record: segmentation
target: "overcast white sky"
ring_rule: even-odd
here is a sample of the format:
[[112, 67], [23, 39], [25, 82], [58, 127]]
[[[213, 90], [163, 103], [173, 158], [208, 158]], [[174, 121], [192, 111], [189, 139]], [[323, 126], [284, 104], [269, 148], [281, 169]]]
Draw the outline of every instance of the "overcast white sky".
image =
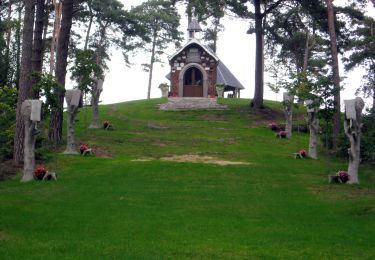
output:
[[[241, 93], [241, 98], [252, 98], [254, 90], [254, 73], [255, 39], [253, 35], [245, 34], [249, 26], [249, 21], [226, 17], [223, 21], [225, 29], [221, 34], [219, 38], [217, 55], [246, 88]], [[149, 58], [147, 54], [140, 52], [131, 61], [135, 64], [129, 68], [125, 66], [122, 55], [120, 51], [113, 50], [108, 72], [107, 72], [101, 99], [103, 104], [108, 104], [134, 100], [145, 99], [147, 93], [148, 73], [144, 72], [140, 64], [148, 62]], [[165, 76], [170, 71], [167, 55], [163, 59], [164, 64], [156, 64], [155, 68], [152, 88], [151, 93], [152, 98], [160, 97], [161, 93], [158, 87], [160, 83], [169, 83]], [[360, 83], [361, 71], [357, 70], [345, 75], [341, 65], [341, 76], [345, 76], [349, 77], [343, 83], [345, 89], [342, 93], [342, 99], [350, 99], [354, 97], [356, 89]], [[126, 9], [140, 4], [145, 0], [122, 0]], [[265, 86], [265, 99], [275, 100], [277, 96]], [[185, 34], [187, 19], [181, 8], [182, 23], [181, 21], [181, 29]], [[176, 49], [172, 48], [166, 52], [170, 55], [174, 53]], [[375, 15], [375, 8], [371, 7], [370, 11], [371, 15]], [[336, 0], [334, 4], [338, 4], [345, 0]], [[277, 98], [280, 100], [282, 95], [280, 93]]]

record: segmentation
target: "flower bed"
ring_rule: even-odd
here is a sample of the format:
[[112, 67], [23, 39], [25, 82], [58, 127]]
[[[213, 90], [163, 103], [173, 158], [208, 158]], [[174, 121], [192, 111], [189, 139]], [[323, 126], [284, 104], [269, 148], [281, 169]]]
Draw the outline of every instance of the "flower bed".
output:
[[278, 138], [286, 138], [287, 136], [287, 132], [285, 131], [281, 131], [277, 133], [276, 136]]
[[278, 123], [273, 122], [269, 124], [269, 128], [273, 131], [280, 131], [280, 129], [278, 125], [276, 124]]
[[349, 179], [349, 174], [345, 171], [340, 171], [338, 172], [337, 172], [336, 176], [338, 176], [338, 177], [341, 181], [342, 183], [346, 183]]
[[306, 157], [307, 156], [307, 152], [303, 149], [298, 152], [301, 157]]
[[103, 124], [103, 128], [106, 129], [110, 127], [111, 125], [109, 121], [105, 121]]
[[40, 167], [42, 166], [35, 168], [34, 173], [35, 179], [40, 180], [42, 180], [45, 175], [46, 173], [47, 175], [48, 169], [45, 167]]
[[87, 144], [83, 143], [81, 143], [80, 146], [80, 153], [83, 154], [84, 154], [85, 151], [89, 149], [89, 146]]

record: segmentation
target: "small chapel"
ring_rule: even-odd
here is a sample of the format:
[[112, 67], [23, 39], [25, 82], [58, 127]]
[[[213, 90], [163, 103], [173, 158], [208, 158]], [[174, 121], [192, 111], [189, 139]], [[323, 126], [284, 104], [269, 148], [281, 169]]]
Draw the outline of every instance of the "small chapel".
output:
[[171, 70], [167, 77], [171, 83], [169, 97], [189, 97], [212, 98], [218, 96], [217, 86], [224, 87], [223, 92], [232, 92], [228, 95], [231, 97], [240, 97], [240, 91], [245, 88], [211, 49], [200, 42], [197, 36], [202, 30], [197, 20], [194, 17], [188, 25], [188, 42], [171, 56], [169, 58]]

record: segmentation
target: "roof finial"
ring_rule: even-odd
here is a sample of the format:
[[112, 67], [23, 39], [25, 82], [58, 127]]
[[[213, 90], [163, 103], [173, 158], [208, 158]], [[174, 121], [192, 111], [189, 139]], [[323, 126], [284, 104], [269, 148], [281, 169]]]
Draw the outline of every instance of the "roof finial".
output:
[[195, 38], [195, 33], [198, 32], [202, 31], [202, 30], [200, 26], [197, 17], [196, 19], [195, 7], [192, 7], [191, 14], [192, 14], [192, 18], [188, 26], [188, 29], [187, 29], [189, 33], [189, 39], [191, 39]]

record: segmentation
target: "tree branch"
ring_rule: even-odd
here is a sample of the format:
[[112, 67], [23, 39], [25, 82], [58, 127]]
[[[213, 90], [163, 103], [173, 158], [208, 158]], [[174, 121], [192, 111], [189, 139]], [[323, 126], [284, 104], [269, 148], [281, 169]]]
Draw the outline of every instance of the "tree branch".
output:
[[266, 10], [261, 14], [262, 19], [263, 18], [268, 14], [271, 12], [281, 4], [284, 0], [278, 0], [277, 2], [273, 4]]

